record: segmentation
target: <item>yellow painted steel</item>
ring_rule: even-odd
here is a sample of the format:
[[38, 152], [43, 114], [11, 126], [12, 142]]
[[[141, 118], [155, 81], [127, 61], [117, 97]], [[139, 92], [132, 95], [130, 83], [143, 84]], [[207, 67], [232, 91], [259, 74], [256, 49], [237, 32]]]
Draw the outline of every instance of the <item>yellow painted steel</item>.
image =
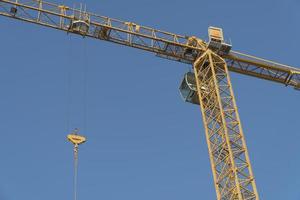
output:
[[[116, 43], [156, 53], [157, 56], [185, 63], [193, 64], [198, 57], [206, 51], [208, 44], [202, 40], [194, 36], [189, 36], [181, 35], [159, 30], [137, 24], [139, 23], [123, 21], [91, 13], [84, 10], [75, 9], [65, 5], [59, 5], [40, 0], [0, 0], [0, 15], [40, 25], [84, 36]], [[231, 50], [229, 54], [222, 55], [227, 64], [228, 70], [234, 72], [268, 80], [290, 86], [300, 89], [300, 70], [296, 68], [252, 56]], [[76, 31], [76, 29], [72, 29], [72, 22], [78, 21], [78, 16], [85, 16], [86, 20], [81, 20], [87, 22], [88, 28], [86, 31]]]
[[[197, 88], [206, 136], [216, 192], [218, 200], [259, 200], [259, 198], [240, 120], [229, 76], [229, 71], [238, 73], [275, 82], [300, 89], [300, 69], [234, 51], [226, 52], [221, 54], [210, 50], [208, 43], [194, 36], [185, 36], [167, 32], [140, 25], [136, 23], [123, 21], [87, 12], [86, 10], [76, 9], [39, 0], [0, 0], [0, 15], [11, 18], [48, 27], [74, 34], [111, 42], [152, 52], [161, 57], [189, 64], [193, 64]], [[77, 175], [77, 160], [78, 146], [86, 141], [86, 137], [80, 136], [76, 132], [68, 135], [68, 140], [74, 144], [75, 168], [75, 178]], [[210, 34], [216, 41], [223, 41], [222, 29], [211, 27]]]
[[256, 186], [242, 129], [235, 100], [233, 93], [226, 62], [223, 58], [208, 49], [208, 50], [197, 59], [194, 64], [194, 69], [200, 105], [203, 119], [210, 158], [211, 166], [213, 174], [217, 197], [218, 200], [259, 200]]
[[69, 134], [67, 137], [69, 141], [73, 143], [75, 145], [79, 145], [85, 142], [86, 142], [86, 138], [83, 136], [75, 134]]

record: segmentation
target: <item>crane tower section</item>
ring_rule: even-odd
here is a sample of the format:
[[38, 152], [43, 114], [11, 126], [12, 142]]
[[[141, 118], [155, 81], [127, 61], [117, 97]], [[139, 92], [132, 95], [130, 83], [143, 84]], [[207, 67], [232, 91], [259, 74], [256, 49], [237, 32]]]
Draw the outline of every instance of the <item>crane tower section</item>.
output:
[[234, 96], [229, 76], [227, 65], [225, 60], [217, 54], [209, 49], [204, 53], [195, 61], [194, 66], [195, 77], [197, 89], [198, 98], [201, 108], [210, 158], [211, 166], [213, 174], [217, 197], [218, 200], [259, 200], [255, 182], [242, 129]]
[[[215, 27], [209, 27], [209, 41], [207, 42], [195, 36], [184, 36], [155, 29], [140, 25], [136, 23], [123, 21], [90, 13], [82, 8], [76, 9], [63, 5], [58, 5], [40, 0], [0, 0], [0, 15], [40, 25], [83, 36], [111, 42], [152, 52], [161, 57], [193, 65], [194, 71], [186, 74], [180, 88], [182, 97], [188, 102], [200, 105], [203, 119], [216, 192], [218, 200], [259, 200], [255, 181], [241, 124], [229, 75], [229, 71], [271, 81], [300, 89], [300, 69], [230, 50], [232, 45], [225, 42], [222, 29]], [[71, 134], [71, 140], [75, 145], [79, 142], [84, 142], [85, 138], [80, 138]]]

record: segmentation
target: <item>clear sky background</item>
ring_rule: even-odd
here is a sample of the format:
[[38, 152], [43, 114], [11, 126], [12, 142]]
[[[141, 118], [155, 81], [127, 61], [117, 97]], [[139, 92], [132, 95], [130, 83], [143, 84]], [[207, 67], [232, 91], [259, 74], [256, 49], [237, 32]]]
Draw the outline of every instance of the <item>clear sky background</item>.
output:
[[[73, 156], [72, 145], [66, 141], [66, 136], [72, 128], [78, 127], [89, 141], [80, 147], [78, 200], [92, 200], [96, 199], [111, 200], [177, 200], [216, 199], [200, 110], [197, 106], [182, 102], [178, 89], [183, 75], [191, 66], [162, 59], [150, 53], [110, 43], [67, 34], [59, 31], [0, 17], [1, 30], [0, 35], [1, 52], [0, 79], [0, 132], [1, 136], [0, 155], [0, 200], [62, 200], [73, 199]], [[207, 39], [207, 27], [211, 25], [223, 27], [226, 39], [231, 39], [234, 50], [240, 51], [294, 66], [300, 66], [299, 55], [300, 36], [299, 17], [299, 0], [205, 1], [200, 0], [172, 1], [153, 0], [149, 1], [133, 0], [120, 1], [114, 0], [106, 1], [86, 0], [86, 4], [89, 11], [184, 35], [194, 35]], [[231, 77], [261, 200], [300, 200], [300, 156], [299, 105], [300, 93], [292, 89], [267, 81], [232, 73]], [[85, 69], [87, 73], [86, 127], [84, 121], [84, 75]], [[54, 0], [59, 4], [64, 3], [71, 6], [78, 2], [70, 0]], [[69, 79], [71, 90], [67, 88]], [[73, 97], [68, 102], [68, 96]]]

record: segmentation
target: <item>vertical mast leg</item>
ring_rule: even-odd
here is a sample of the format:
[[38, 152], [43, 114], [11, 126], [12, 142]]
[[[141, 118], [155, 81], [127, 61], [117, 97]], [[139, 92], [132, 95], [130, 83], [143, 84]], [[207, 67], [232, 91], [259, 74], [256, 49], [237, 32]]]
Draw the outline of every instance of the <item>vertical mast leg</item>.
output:
[[218, 200], [259, 200], [255, 182], [242, 129], [232, 88], [226, 63], [221, 57], [210, 50], [208, 50], [198, 58], [194, 64], [194, 68], [198, 94], [202, 113], [209, 153], [216, 191]]

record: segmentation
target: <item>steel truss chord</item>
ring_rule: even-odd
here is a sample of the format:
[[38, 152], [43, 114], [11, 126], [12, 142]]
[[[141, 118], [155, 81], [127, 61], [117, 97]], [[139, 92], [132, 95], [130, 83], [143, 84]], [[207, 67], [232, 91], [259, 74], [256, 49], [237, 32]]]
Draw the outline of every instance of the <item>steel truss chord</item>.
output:
[[232, 89], [226, 62], [223, 58], [208, 49], [204, 54], [199, 57], [194, 64], [194, 68], [199, 98], [205, 129], [211, 164], [218, 200], [259, 200], [255, 182], [242, 129], [235, 100]]
[[[76, 34], [101, 40], [104, 40], [148, 51], [171, 58], [175, 60], [184, 60], [187, 62], [192, 63], [195, 58], [194, 56], [186, 53], [187, 48], [196, 52], [204, 50], [204, 47], [198, 46], [188, 45], [189, 37], [163, 31], [162, 31], [133, 23], [98, 15], [66, 6], [62, 5], [58, 5], [44, 1], [36, 0], [0, 0], [1, 6], [0, 15], [36, 24], [53, 28], [67, 32]], [[76, 31], [72, 30], [71, 24], [74, 20], [78, 20], [78, 16], [86, 16], [86, 22], [88, 27], [85, 32]]]
[[[160, 57], [185, 63], [192, 64], [198, 56], [202, 54], [208, 47], [208, 43], [195, 36], [185, 36], [155, 29], [130, 22], [123, 21], [91, 13], [84, 10], [80, 10], [63, 5], [59, 5], [40, 0], [0, 0], [0, 15], [23, 21], [32, 23], [87, 37], [111, 42], [152, 52]], [[230, 51], [229, 54], [221, 56], [227, 61], [229, 71], [231, 71], [264, 79], [300, 89], [300, 70], [284, 65], [252, 56], [233, 51]], [[72, 28], [79, 18], [78, 16], [85, 16], [84, 20], [80, 21], [85, 23], [86, 27], [85, 31], [79, 31]]]
[[225, 58], [229, 71], [251, 76], [271, 81], [294, 87], [296, 89], [300, 89], [300, 73], [299, 69], [284, 65], [271, 61], [244, 54], [237, 52], [232, 51], [231, 55], [225, 56]]
[[[186, 100], [198, 100], [192, 103], [200, 104], [202, 113], [212, 169], [218, 200], [259, 200], [242, 128], [229, 76], [229, 71], [267, 80], [300, 89], [300, 69], [281, 64], [231, 50], [231, 45], [224, 43], [222, 29], [214, 27], [214, 29], [209, 28], [209, 34], [221, 29], [221, 34], [213, 39], [210, 34], [210, 40], [207, 42], [195, 36], [185, 36], [155, 29], [135, 23], [116, 19], [91, 13], [81, 9], [71, 8], [67, 6], [55, 4], [41, 0], [0, 0], [0, 15], [14, 19], [52, 28], [77, 35], [115, 43], [151, 52], [160, 57], [194, 65], [197, 89], [195, 87], [193, 74], [193, 81], [185, 85], [187, 90]], [[189, 76], [185, 76], [185, 81], [187, 82]]]

